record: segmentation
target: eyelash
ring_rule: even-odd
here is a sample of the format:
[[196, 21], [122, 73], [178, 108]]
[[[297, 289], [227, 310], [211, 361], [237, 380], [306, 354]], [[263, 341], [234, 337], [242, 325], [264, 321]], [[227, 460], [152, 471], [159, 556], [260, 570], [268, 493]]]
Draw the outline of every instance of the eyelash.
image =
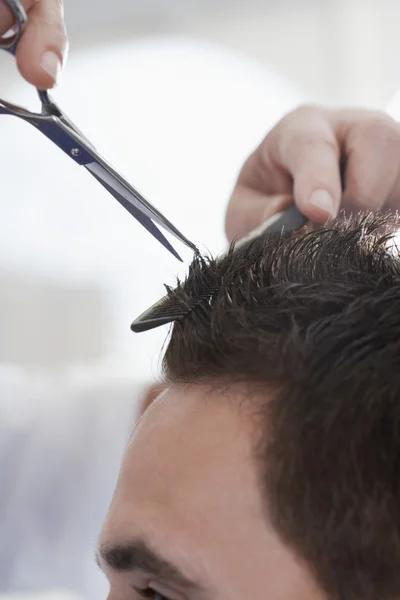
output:
[[137, 589], [137, 592], [144, 598], [154, 600], [170, 600], [170, 599], [152, 589], [152, 588], [149, 587], [145, 589]]

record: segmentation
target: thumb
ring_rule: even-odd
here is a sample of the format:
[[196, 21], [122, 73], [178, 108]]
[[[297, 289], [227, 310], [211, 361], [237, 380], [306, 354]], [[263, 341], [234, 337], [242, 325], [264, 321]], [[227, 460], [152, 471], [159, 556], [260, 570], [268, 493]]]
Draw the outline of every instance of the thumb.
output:
[[28, 22], [17, 48], [16, 56], [18, 67], [23, 77], [30, 83], [40, 89], [48, 89], [53, 87], [58, 81], [63, 64], [66, 59], [68, 48], [67, 36], [64, 23], [62, 2], [58, 0], [39, 0], [28, 13]]

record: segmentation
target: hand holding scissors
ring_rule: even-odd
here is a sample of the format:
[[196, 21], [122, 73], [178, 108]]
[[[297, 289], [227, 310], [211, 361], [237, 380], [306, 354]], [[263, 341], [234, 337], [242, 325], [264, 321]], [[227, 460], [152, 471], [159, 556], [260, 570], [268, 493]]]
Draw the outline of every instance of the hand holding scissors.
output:
[[[63, 15], [63, 0], [20, 0], [28, 17], [28, 21], [17, 46], [15, 55], [18, 68], [23, 77], [30, 83], [40, 89], [51, 89], [56, 84], [61, 71], [62, 65], [66, 62], [68, 47], [67, 35]], [[14, 10], [6, 2], [0, 1], [0, 36], [5, 34], [15, 23]]]
[[[30, 123], [62, 150], [80, 166], [84, 166], [123, 207], [167, 249], [176, 257], [181, 260], [178, 254], [170, 243], [158, 228], [156, 223], [191, 249], [197, 251], [196, 246], [191, 242], [169, 221], [137, 190], [105, 160], [99, 154], [89, 141], [78, 129], [50, 97], [47, 91], [37, 89], [42, 106], [42, 113], [34, 113], [0, 99], [0, 114], [12, 115]], [[19, 0], [3, 0], [14, 15], [15, 21], [15, 33], [10, 37], [2, 38], [0, 47], [14, 55], [18, 52], [19, 43], [27, 21], [26, 13], [23, 6]]]

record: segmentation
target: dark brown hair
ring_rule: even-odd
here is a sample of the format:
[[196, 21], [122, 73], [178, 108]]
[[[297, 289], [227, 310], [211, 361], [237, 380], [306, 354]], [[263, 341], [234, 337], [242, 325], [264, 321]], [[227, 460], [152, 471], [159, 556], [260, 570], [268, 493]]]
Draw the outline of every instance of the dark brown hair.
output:
[[284, 541], [309, 564], [322, 588], [333, 600], [392, 600], [400, 598], [400, 258], [394, 239], [386, 229], [393, 224], [389, 218], [367, 215], [352, 221], [339, 220], [330, 226], [302, 236], [273, 236], [256, 239], [219, 261], [196, 256], [186, 280], [169, 292], [176, 304], [188, 305], [204, 289], [218, 287], [218, 291], [201, 303], [184, 320], [175, 323], [164, 359], [165, 379], [175, 382], [195, 382], [206, 379], [275, 384], [278, 390], [272, 401], [265, 402], [264, 418], [269, 432], [264, 441], [262, 484], [274, 526]]

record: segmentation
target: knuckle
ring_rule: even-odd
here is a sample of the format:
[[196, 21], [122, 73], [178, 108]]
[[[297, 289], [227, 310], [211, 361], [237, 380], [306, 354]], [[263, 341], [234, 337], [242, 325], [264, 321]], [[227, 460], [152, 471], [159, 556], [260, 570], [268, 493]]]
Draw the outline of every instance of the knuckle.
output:
[[348, 172], [346, 179], [345, 199], [350, 202], [351, 205], [359, 209], [364, 210], [362, 209], [372, 210], [376, 209], [380, 203], [380, 199], [376, 194], [376, 188], [372, 185], [370, 181], [358, 173]]
[[332, 126], [323, 109], [316, 106], [307, 104], [297, 108], [282, 119], [275, 134], [282, 153], [286, 156], [297, 154], [304, 151], [310, 152], [327, 150], [330, 152], [338, 153], [338, 141]]
[[356, 129], [356, 137], [366, 138], [380, 145], [400, 147], [400, 128], [396, 121], [387, 115], [378, 113], [370, 116], [366, 117], [357, 124]]
[[310, 119], [315, 118], [315, 116], [320, 114], [320, 109], [312, 105], [305, 104], [298, 107], [287, 113], [284, 117], [282, 117], [272, 130], [269, 135], [272, 133], [279, 135], [287, 129], [297, 125], [300, 123], [305, 123], [310, 121]]
[[292, 111], [288, 114], [286, 118], [290, 119], [294, 119], [307, 117], [316, 115], [320, 115], [322, 113], [322, 109], [316, 105], [311, 104], [303, 104], [297, 107]]
[[277, 133], [281, 134], [281, 132], [290, 131], [294, 131], [299, 128], [304, 126], [314, 119], [316, 115], [319, 115], [319, 111], [311, 105], [301, 105], [283, 117], [276, 127]]
[[347, 183], [345, 195], [350, 200], [352, 204], [360, 209], [369, 209], [371, 210], [375, 208], [377, 203], [375, 196], [372, 192], [371, 189], [366, 187], [360, 180], [356, 180]]
[[338, 142], [333, 132], [327, 131], [323, 132], [309, 131], [303, 128], [297, 129], [293, 128], [288, 136], [282, 140], [282, 153], [290, 159], [303, 162], [303, 160], [311, 160], [312, 156], [314, 161], [320, 157], [338, 153]]
[[300, 130], [298, 132], [294, 131], [293, 133], [292, 142], [305, 149], [311, 150], [316, 149], [321, 150], [326, 149], [336, 151], [338, 146], [338, 143], [336, 137], [333, 132], [328, 131], [322, 132], [316, 132]]

